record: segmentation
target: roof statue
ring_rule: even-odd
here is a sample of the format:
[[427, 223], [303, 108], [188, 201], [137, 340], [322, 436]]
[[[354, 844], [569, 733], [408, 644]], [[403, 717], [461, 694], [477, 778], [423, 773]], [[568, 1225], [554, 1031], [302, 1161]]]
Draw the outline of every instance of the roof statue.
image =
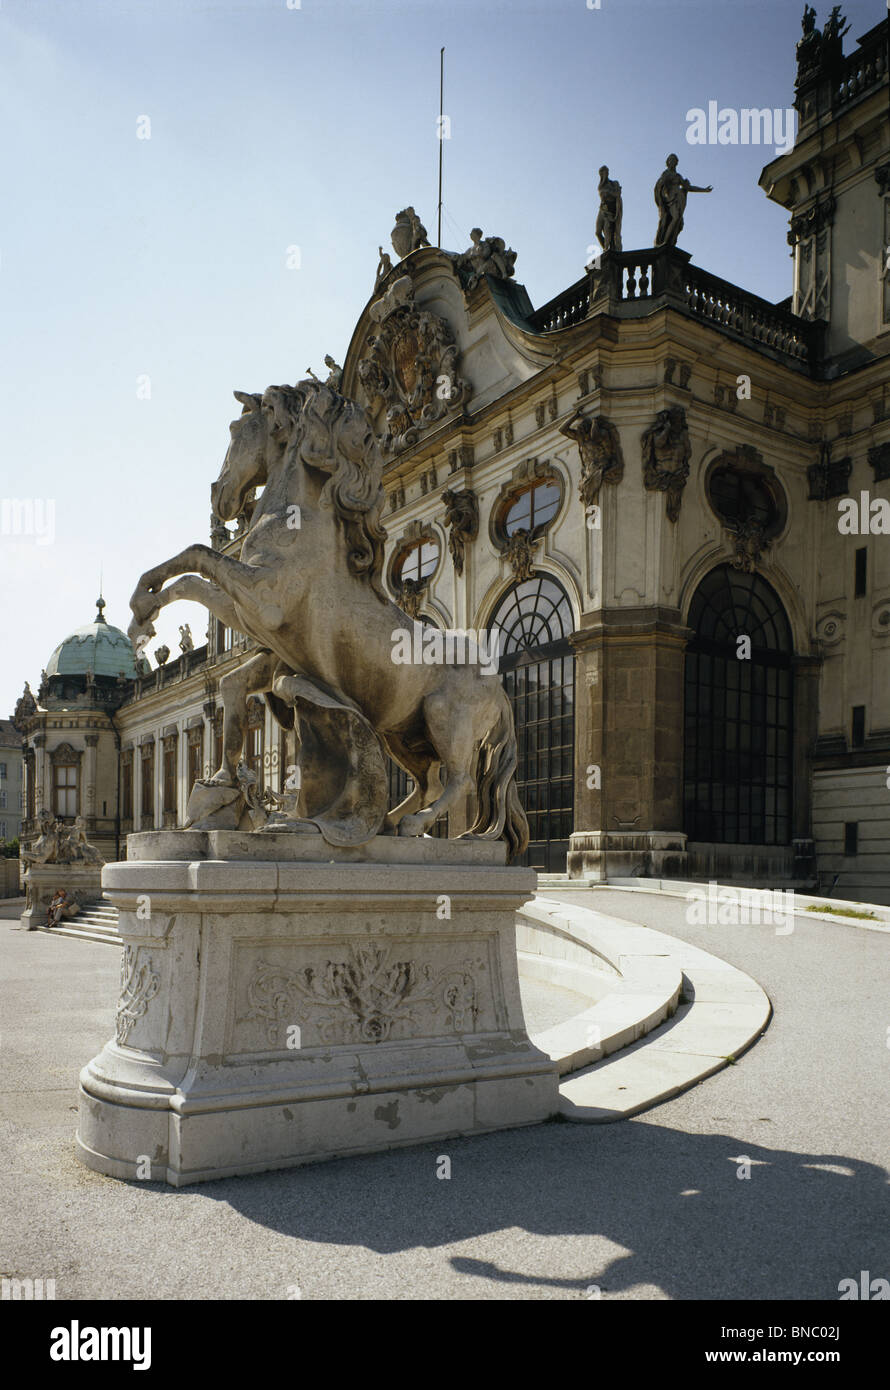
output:
[[402, 260], [412, 252], [430, 244], [427, 232], [412, 206], [396, 213], [394, 227], [391, 234], [392, 245], [398, 259]]
[[695, 186], [677, 172], [678, 155], [669, 153], [666, 162], [666, 167], [655, 185], [654, 198], [659, 211], [659, 221], [654, 246], [675, 246], [680, 232], [683, 228], [687, 195], [691, 192], [713, 192], [712, 186], [702, 187]]
[[[481, 661], [414, 663], [411, 657], [412, 625], [383, 588], [382, 454], [366, 410], [328, 385], [305, 379], [295, 386], [272, 386], [262, 393], [235, 392], [243, 413], [230, 426], [231, 440], [219, 477], [211, 489], [212, 508], [222, 522], [238, 516], [248, 491], [262, 485], [237, 559], [196, 543], [142, 575], [131, 598], [131, 639], [154, 636], [153, 622], [163, 606], [180, 598], [203, 603], [221, 623], [246, 634], [258, 648], [219, 682], [224, 715], [222, 763], [212, 777], [194, 786], [186, 814], [194, 827], [319, 834], [331, 845], [359, 846], [381, 833], [419, 836], [474, 790], [477, 810], [468, 838], [506, 839], [511, 857], [525, 850], [529, 828], [516, 790], [517, 745], [510, 703], [497, 675], [485, 673]], [[248, 698], [262, 693], [281, 725], [299, 734], [299, 797], [267, 811], [237, 777], [248, 721]], [[403, 803], [388, 813], [387, 753], [411, 776], [415, 786]], [[425, 369], [401, 357], [407, 397], [425, 378]], [[302, 520], [297, 530], [287, 524], [295, 505]], [[435, 329], [419, 322], [414, 328], [421, 340]]]
[[623, 213], [623, 206], [620, 182], [610, 179], [608, 166], [602, 166], [599, 171], [599, 180], [598, 189], [600, 204], [596, 222], [595, 233], [604, 252], [622, 250], [621, 232]]
[[507, 248], [504, 239], [497, 237], [483, 237], [482, 228], [476, 227], [470, 230], [471, 245], [465, 252], [452, 255], [456, 270], [465, 288], [473, 289], [486, 274], [499, 279], [507, 279], [513, 276], [517, 252]]

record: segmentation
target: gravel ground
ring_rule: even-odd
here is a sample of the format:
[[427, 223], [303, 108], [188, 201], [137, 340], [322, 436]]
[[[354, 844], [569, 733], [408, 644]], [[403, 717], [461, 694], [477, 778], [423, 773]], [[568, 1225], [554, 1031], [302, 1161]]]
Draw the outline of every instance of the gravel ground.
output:
[[[73, 1153], [78, 1070], [110, 1036], [119, 975], [118, 953], [111, 947], [21, 932], [14, 920], [0, 920], [0, 1150], [3, 1166], [0, 1274], [56, 1280], [57, 1298], [212, 1299], [327, 1299], [585, 1299], [599, 1289], [602, 1299], [838, 1299], [838, 1281], [864, 1271], [890, 1279], [887, 1160], [890, 1131], [889, 935], [798, 917], [791, 935], [777, 936], [771, 926], [693, 927], [685, 923], [683, 900], [611, 890], [557, 895], [670, 933], [708, 949], [754, 976], [770, 995], [776, 1013], [766, 1034], [737, 1064], [638, 1118], [609, 1126], [548, 1125], [176, 1190], [155, 1184], [121, 1183], [82, 1168]], [[451, 1157], [451, 1180], [437, 1179], [437, 1156]]]

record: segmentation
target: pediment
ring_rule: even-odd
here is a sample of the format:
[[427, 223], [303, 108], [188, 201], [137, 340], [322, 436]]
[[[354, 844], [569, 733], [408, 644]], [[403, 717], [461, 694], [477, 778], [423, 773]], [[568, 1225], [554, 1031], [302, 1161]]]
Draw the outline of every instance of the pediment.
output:
[[422, 247], [392, 266], [380, 279], [357, 324], [344, 362], [342, 392], [366, 406], [386, 458], [391, 458], [420, 442], [427, 431], [476, 411], [536, 373], [548, 356], [536, 350], [523, 353], [504, 331], [504, 319], [486, 277], [467, 288], [466, 277], [460, 275], [455, 258], [434, 247]]

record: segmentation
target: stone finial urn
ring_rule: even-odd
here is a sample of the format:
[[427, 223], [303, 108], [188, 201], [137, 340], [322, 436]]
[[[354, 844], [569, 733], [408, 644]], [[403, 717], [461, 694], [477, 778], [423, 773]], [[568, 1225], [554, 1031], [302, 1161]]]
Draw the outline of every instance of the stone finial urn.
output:
[[404, 213], [398, 213], [396, 217], [395, 224], [391, 233], [391, 242], [399, 260], [404, 259], [414, 248], [414, 229], [410, 220]]

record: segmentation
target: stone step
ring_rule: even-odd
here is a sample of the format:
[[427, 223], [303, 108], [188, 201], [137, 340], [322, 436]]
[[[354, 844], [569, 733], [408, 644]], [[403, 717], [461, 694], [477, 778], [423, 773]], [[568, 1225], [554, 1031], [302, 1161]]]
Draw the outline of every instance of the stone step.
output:
[[119, 948], [122, 944], [119, 934], [93, 926], [75, 927], [72, 922], [62, 927], [53, 927], [41, 926], [36, 929], [50, 935], [66, 937], [73, 939], [87, 940], [114, 945]]
[[118, 910], [104, 900], [99, 899], [84, 903], [79, 914], [74, 918], [68, 920], [61, 926], [50, 928], [42, 924], [38, 929], [51, 935], [98, 942], [120, 946], [121, 940], [118, 930]]

